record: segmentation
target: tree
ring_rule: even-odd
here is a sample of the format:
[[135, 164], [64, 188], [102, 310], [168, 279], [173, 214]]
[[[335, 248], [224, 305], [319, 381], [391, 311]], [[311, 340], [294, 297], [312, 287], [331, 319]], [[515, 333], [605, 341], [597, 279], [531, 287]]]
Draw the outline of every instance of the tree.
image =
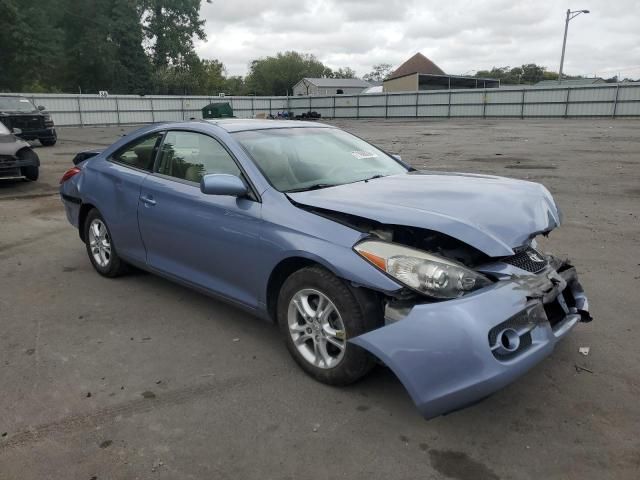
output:
[[294, 85], [304, 77], [329, 77], [334, 73], [314, 56], [309, 54], [302, 54], [292, 51], [279, 53], [275, 56], [254, 60], [250, 63], [249, 72], [245, 80], [247, 92], [259, 95], [286, 95], [291, 93]]
[[20, 91], [33, 90], [41, 90], [55, 77], [62, 51], [61, 46], [62, 33], [56, 26], [56, 22], [60, 15], [58, 8], [51, 2], [42, 3], [35, 0], [0, 0], [0, 90]]
[[113, 84], [114, 76], [118, 70], [116, 64], [116, 53], [117, 47], [113, 43], [110, 31], [112, 24], [110, 20], [110, 2], [104, 1], [97, 2], [89, 0], [62, 0], [59, 6], [65, 17], [60, 20], [60, 25], [64, 32], [62, 44], [64, 55], [58, 68], [59, 82], [63, 90], [70, 91], [76, 91], [80, 88], [83, 92], [102, 90], [108, 90]]
[[114, 64], [118, 71], [113, 77], [113, 82], [110, 90], [116, 93], [139, 94], [149, 93], [152, 86], [151, 75], [151, 64], [142, 45], [144, 34], [142, 27], [138, 20], [136, 4], [130, 0], [112, 0], [111, 12], [109, 17], [110, 31], [108, 37], [114, 47]]
[[475, 77], [482, 78], [490, 78], [499, 79], [502, 84], [534, 84], [546, 79], [552, 79], [557, 78], [557, 74], [552, 72], [547, 72], [545, 67], [539, 66], [532, 63], [530, 64], [525, 64], [520, 67], [494, 67], [490, 70], [481, 70], [476, 72]]
[[544, 72], [546, 69], [546, 67], [541, 67], [535, 64], [526, 64], [522, 66], [522, 83], [535, 84], [544, 79]]
[[226, 78], [225, 84], [225, 88], [224, 93], [231, 95], [246, 95], [247, 92], [244, 80], [241, 76], [233, 76]]
[[188, 54], [175, 63], [155, 67], [154, 72], [154, 89], [155, 93], [167, 95], [189, 95], [204, 94], [206, 79], [206, 67], [200, 59], [194, 54]]
[[333, 78], [342, 78], [347, 79], [358, 78], [356, 77], [356, 73], [354, 70], [349, 67], [345, 67], [343, 70], [343, 68], [339, 68], [338, 70], [333, 71]]
[[222, 93], [240, 95], [250, 93], [258, 94], [287, 95], [302, 77], [316, 77], [355, 78], [355, 71], [347, 67], [333, 71], [312, 55], [288, 52], [252, 61], [248, 77], [227, 77], [223, 64], [216, 59], [204, 60], [196, 55], [193, 42], [197, 38], [204, 39], [204, 21], [199, 17], [200, 0], [59, 0], [52, 2], [37, 0], [0, 0], [0, 90], [23, 91], [96, 93], [102, 89], [117, 94], [186, 94], [215, 95]]
[[372, 71], [364, 75], [363, 80], [371, 82], [381, 82], [391, 74], [393, 69], [392, 64], [382, 63], [373, 66]]
[[480, 70], [476, 72], [475, 77], [482, 78], [491, 78], [500, 80], [501, 84], [519, 84], [523, 82], [521, 81], [522, 75], [522, 69], [518, 67], [512, 68], [508, 67], [494, 67], [490, 70]]
[[199, 18], [200, 0], [137, 0], [140, 4], [140, 16], [146, 36], [153, 44], [151, 50], [153, 64], [158, 67], [164, 67], [171, 63], [176, 63], [194, 51], [193, 38], [196, 37], [202, 40], [206, 38], [203, 27], [205, 22]]
[[202, 78], [201, 83], [202, 93], [211, 95], [212, 94], [226, 93], [225, 90], [227, 85], [226, 74], [226, 70], [222, 62], [216, 59], [212, 60], [201, 60], [201, 71]]
[[216, 96], [222, 93], [237, 95], [244, 94], [244, 86], [242, 77], [225, 77], [225, 66], [219, 60], [201, 60], [195, 53], [189, 55], [178, 64], [155, 68], [154, 76], [154, 91], [159, 94], [172, 95], [197, 95]]

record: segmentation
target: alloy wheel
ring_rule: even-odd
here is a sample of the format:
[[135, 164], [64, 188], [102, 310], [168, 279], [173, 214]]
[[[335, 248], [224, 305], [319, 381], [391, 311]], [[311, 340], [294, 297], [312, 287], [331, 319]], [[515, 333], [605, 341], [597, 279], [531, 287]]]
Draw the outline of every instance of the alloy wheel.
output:
[[287, 318], [290, 335], [296, 348], [305, 360], [316, 367], [326, 369], [332, 368], [339, 364], [344, 355], [346, 347], [346, 338], [344, 325], [341, 315], [334, 303], [323, 293], [314, 289], [302, 289], [291, 298], [288, 309]]
[[89, 227], [89, 244], [91, 253], [95, 262], [99, 267], [104, 268], [108, 266], [111, 260], [111, 244], [109, 235], [105, 223], [100, 219], [94, 218]]

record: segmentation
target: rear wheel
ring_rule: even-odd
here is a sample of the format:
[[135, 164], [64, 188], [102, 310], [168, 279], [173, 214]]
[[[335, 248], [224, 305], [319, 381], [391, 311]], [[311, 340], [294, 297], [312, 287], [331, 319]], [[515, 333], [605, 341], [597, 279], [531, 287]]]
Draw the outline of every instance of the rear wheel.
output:
[[362, 308], [344, 282], [322, 267], [307, 267], [294, 273], [286, 280], [281, 289], [278, 300], [278, 322], [288, 350], [303, 370], [321, 382], [334, 385], [345, 385], [355, 382], [368, 373], [375, 364], [374, 358], [358, 346], [348, 343], [348, 339], [359, 335], [373, 328], [368, 317], [363, 314]]
[[85, 229], [84, 236], [86, 240], [86, 247], [89, 258], [93, 266], [98, 273], [107, 277], [116, 277], [126, 272], [127, 268], [126, 264], [121, 260], [117, 253], [108, 228], [103, 218], [97, 210], [93, 209], [87, 215], [84, 225]]

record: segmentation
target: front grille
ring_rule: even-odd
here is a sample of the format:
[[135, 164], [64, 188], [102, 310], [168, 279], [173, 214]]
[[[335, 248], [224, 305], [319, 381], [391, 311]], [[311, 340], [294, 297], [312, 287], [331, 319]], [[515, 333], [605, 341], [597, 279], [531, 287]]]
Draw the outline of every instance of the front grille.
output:
[[532, 273], [538, 273], [544, 269], [547, 266], [548, 262], [545, 256], [528, 246], [527, 248], [510, 257], [508, 257], [502, 260], [503, 262]]
[[30, 130], [41, 129], [44, 125], [43, 116], [24, 116], [19, 116], [11, 117], [11, 124], [13, 128], [17, 128], [21, 129], [25, 131]]
[[15, 162], [16, 158], [10, 155], [0, 155], [0, 164], [4, 164], [11, 163]]

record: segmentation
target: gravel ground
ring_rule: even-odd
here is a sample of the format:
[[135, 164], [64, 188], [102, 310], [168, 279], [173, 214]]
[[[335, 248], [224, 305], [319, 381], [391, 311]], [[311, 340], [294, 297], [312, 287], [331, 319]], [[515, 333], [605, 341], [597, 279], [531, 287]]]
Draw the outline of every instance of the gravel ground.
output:
[[[578, 325], [549, 358], [518, 381], [472, 408], [426, 422], [419, 416], [399, 382], [382, 366], [359, 384], [340, 389], [319, 384], [301, 372], [287, 354], [276, 328], [232, 307], [149, 274], [138, 273], [115, 280], [104, 279], [93, 272], [76, 231], [67, 225], [56, 191], [58, 180], [77, 151], [110, 143], [129, 128], [60, 128], [57, 146], [36, 148], [43, 164], [40, 182], [0, 181], [0, 479], [267, 478], [287, 479], [382, 478], [483, 480], [488, 479], [640, 479], [640, 329], [636, 320], [640, 305], [640, 120], [542, 120], [372, 121], [335, 121], [338, 125], [376, 143], [420, 168], [488, 173], [540, 181], [552, 191], [564, 211], [565, 224], [550, 236], [549, 248], [574, 259], [590, 299], [594, 322]], [[590, 346], [588, 357], [577, 353], [580, 346]]]

